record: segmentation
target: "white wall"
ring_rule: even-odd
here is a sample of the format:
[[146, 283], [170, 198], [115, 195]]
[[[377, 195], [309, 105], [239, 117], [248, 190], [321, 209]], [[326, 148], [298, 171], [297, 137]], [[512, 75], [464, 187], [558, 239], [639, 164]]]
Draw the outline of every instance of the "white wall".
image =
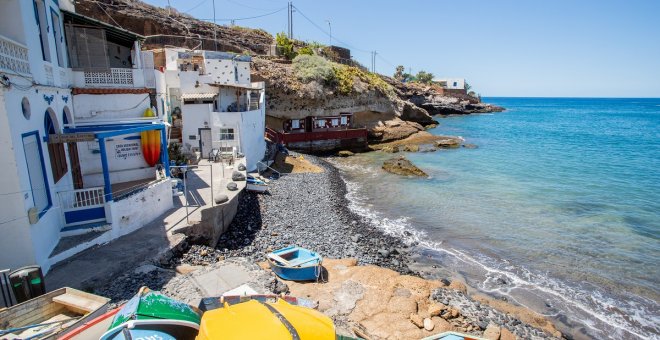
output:
[[144, 113], [150, 106], [149, 94], [144, 93], [140, 94], [106, 94], [102, 95], [80, 94], [73, 96], [73, 102], [74, 114], [76, 118], [76, 123], [113, 120], [130, 118], [130, 119], [143, 117]]
[[[181, 108], [183, 118], [182, 139], [184, 148], [186, 152], [191, 152], [193, 148], [199, 147], [199, 138], [200, 138], [198, 129], [206, 127], [203, 122], [208, 122], [208, 128], [211, 125], [210, 114], [212, 110], [212, 104], [183, 104]], [[188, 137], [196, 135], [196, 139], [192, 140]]]
[[17, 163], [12, 151], [14, 147], [4, 97], [4, 90], [0, 90], [0, 157], [3, 161], [4, 172], [0, 178], [0, 249], [4, 250], [0, 260], [0, 269], [13, 268], [36, 263], [34, 256], [30, 230], [27, 220], [27, 213], [25, 212], [24, 193], [21, 189]]
[[465, 87], [465, 79], [463, 78], [440, 78], [436, 79], [433, 79], [434, 82], [446, 82], [446, 88], [449, 89], [464, 89]]
[[[5, 103], [0, 113], [8, 118], [12, 147], [7, 144], [3, 144], [0, 151], [3, 161], [14, 160], [17, 171], [18, 177], [14, 179], [18, 189], [11, 192], [21, 191], [21, 195], [11, 202], [0, 203], [0, 205], [13, 207], [5, 217], [20, 218], [14, 227], [30, 231], [31, 247], [26, 246], [21, 256], [21, 265], [38, 264], [42, 266], [44, 271], [48, 269], [47, 260], [52, 250], [59, 240], [59, 232], [61, 228], [61, 211], [59, 205], [58, 192], [72, 190], [71, 165], [68, 163], [68, 172], [55, 184], [48, 153], [48, 145], [43, 139], [46, 133], [44, 125], [44, 119], [47, 109], [52, 109], [55, 113], [60, 132], [63, 125], [63, 112], [65, 107], [71, 108], [71, 97], [70, 90], [58, 88], [37, 86], [26, 91], [13, 87], [8, 90], [3, 90]], [[39, 132], [42, 154], [51, 200], [51, 207], [47, 210], [36, 224], [30, 225], [27, 219], [27, 211], [34, 206], [23, 147], [22, 134], [35, 130]], [[28, 99], [30, 106], [30, 119], [26, 119], [22, 114], [21, 102], [24, 97]], [[12, 81], [26, 86], [26, 80], [18, 77], [11, 77]], [[0, 248], [4, 247], [4, 234], [0, 241]], [[14, 205], [19, 203], [21, 207], [17, 209]], [[68, 150], [65, 146], [65, 151], [68, 160]], [[50, 105], [45, 98], [51, 100]], [[24, 235], [24, 230], [19, 232]]]
[[173, 207], [171, 183], [168, 179], [155, 184], [122, 200], [110, 202], [110, 215], [112, 219], [112, 237], [113, 239], [127, 234], [136, 230], [151, 222], [159, 216]]

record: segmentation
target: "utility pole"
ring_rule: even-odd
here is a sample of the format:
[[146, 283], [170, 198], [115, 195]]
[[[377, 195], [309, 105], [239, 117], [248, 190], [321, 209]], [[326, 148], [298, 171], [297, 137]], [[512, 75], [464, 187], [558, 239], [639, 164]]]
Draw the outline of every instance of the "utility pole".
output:
[[214, 50], [217, 51], [217, 41], [216, 30], [217, 28], [216, 19], [215, 0], [212, 1], [213, 5], [213, 25], [214, 43]]
[[372, 73], [376, 73], [376, 59], [377, 51], [372, 51], [372, 56], [371, 54], [372, 62]]
[[292, 1], [289, 1], [288, 4], [288, 35], [289, 39], [293, 39], [293, 6], [294, 8]]
[[328, 23], [329, 29], [329, 33], [330, 41], [329, 46], [332, 46], [332, 31], [331, 22], [328, 20], [325, 21]]
[[287, 35], [290, 39], [291, 37], [291, 2], [288, 2], [287, 5]]

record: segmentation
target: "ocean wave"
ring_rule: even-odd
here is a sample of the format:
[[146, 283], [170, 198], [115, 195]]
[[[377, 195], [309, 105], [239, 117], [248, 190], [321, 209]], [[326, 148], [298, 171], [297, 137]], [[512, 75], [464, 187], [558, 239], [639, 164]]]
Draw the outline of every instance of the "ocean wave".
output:
[[[486, 274], [476, 288], [487, 293], [503, 295], [522, 306], [534, 310], [521, 299], [517, 298], [516, 290], [523, 289], [547, 301], [552, 301], [554, 313], [545, 315], [553, 318], [561, 314], [589, 329], [600, 337], [609, 336], [626, 338], [632, 336], [643, 338], [658, 339], [660, 319], [657, 315], [657, 310], [650, 310], [649, 306], [655, 306], [655, 302], [636, 295], [625, 301], [614, 299], [592, 287], [570, 286], [566, 283], [542, 273], [535, 273], [521, 266], [511, 264], [506, 259], [498, 260], [482, 255], [471, 255], [464, 251], [449, 246], [443, 242], [431, 240], [427, 233], [414, 227], [411, 223], [409, 217], [389, 218], [371, 208], [368, 197], [363, 196], [360, 184], [349, 180], [342, 176], [346, 184], [347, 192], [346, 196], [351, 210], [388, 234], [399, 238], [408, 244], [415, 244], [439, 253], [444, 253], [465, 264], [476, 267]], [[342, 170], [351, 172], [368, 173], [364, 166], [350, 166], [342, 165]], [[503, 278], [507, 285], [499, 284]]]

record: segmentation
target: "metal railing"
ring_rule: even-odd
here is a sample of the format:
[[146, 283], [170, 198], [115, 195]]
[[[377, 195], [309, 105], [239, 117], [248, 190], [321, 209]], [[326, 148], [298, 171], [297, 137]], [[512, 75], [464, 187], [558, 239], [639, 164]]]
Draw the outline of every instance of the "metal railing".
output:
[[28, 48], [24, 45], [14, 41], [1, 35], [0, 36], [0, 70], [9, 71], [23, 75], [31, 75], [29, 60], [28, 59]]

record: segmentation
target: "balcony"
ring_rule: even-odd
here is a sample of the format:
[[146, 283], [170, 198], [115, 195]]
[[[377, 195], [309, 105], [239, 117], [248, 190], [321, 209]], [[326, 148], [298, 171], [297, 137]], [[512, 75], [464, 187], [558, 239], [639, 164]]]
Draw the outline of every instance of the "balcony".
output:
[[31, 76], [30, 65], [28, 59], [28, 48], [24, 45], [14, 41], [1, 35], [0, 36], [0, 70], [25, 76]]
[[155, 88], [155, 78], [154, 69], [144, 68], [146, 69], [120, 68], [112, 68], [104, 70], [73, 70], [74, 87], [81, 88]]

